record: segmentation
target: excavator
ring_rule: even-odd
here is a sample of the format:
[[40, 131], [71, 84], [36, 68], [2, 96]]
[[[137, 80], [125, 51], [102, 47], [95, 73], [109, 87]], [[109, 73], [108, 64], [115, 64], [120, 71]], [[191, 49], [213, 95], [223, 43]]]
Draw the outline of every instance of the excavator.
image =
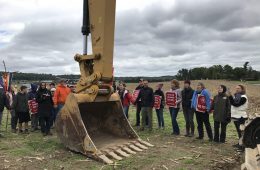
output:
[[[115, 19], [115, 14], [116, 0], [83, 0], [83, 24], [82, 28], [83, 40], [83, 54], [76, 54], [74, 58], [79, 64], [81, 77], [76, 86], [75, 93], [70, 94], [67, 98], [64, 106], [58, 114], [55, 126], [58, 138], [66, 147], [75, 152], [80, 153], [99, 161], [109, 164], [147, 149], [154, 146], [148, 142], [141, 139], [131, 126], [123, 111], [119, 95], [115, 93], [112, 86], [113, 76], [113, 57], [114, 41]], [[91, 34], [92, 54], [88, 54], [88, 39]]]
[[241, 170], [260, 170], [260, 115], [256, 114], [257, 116], [249, 118], [249, 119], [241, 129], [243, 130], [243, 135], [241, 142], [245, 148], [245, 164], [244, 162], [241, 166]]

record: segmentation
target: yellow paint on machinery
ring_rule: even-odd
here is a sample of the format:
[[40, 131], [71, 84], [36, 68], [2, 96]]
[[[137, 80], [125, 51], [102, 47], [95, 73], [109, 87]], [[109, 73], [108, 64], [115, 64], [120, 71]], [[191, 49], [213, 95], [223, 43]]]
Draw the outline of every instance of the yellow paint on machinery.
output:
[[[140, 139], [129, 123], [124, 114], [119, 95], [114, 93], [111, 84], [113, 80], [113, 56], [114, 42], [115, 12], [116, 0], [84, 0], [84, 17], [88, 16], [85, 25], [88, 21], [89, 32], [91, 36], [93, 54], [76, 54], [74, 58], [79, 64], [81, 75], [76, 87], [76, 93], [69, 95], [64, 106], [57, 116], [56, 125], [57, 134], [63, 144], [70, 149], [106, 163], [112, 163], [116, 160], [120, 160], [131, 155], [153, 146], [153, 145]], [[85, 32], [85, 35], [89, 34]]]

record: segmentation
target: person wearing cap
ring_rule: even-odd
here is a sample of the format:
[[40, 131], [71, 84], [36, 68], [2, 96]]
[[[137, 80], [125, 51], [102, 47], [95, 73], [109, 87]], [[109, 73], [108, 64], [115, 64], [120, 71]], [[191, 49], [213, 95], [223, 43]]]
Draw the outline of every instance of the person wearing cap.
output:
[[193, 94], [191, 106], [195, 111], [196, 118], [198, 126], [198, 132], [199, 136], [195, 139], [199, 139], [200, 140], [204, 138], [204, 131], [203, 124], [205, 125], [209, 141], [212, 141], [213, 139], [213, 135], [211, 125], [209, 119], [209, 114], [211, 110], [211, 96], [209, 92], [206, 88], [204, 84], [201, 82], [199, 82], [197, 86], [197, 89]]
[[[230, 102], [226, 93], [227, 89], [226, 86], [222, 85], [221, 84], [218, 88], [218, 94], [215, 96], [214, 97], [212, 107], [213, 112], [214, 124], [214, 141], [217, 142], [225, 143], [226, 137], [226, 128], [228, 124], [231, 120], [231, 106]], [[219, 135], [220, 126], [221, 128], [221, 132]]]
[[58, 85], [54, 94], [53, 100], [54, 104], [54, 108], [58, 109], [57, 110], [57, 113], [61, 110], [65, 103], [67, 97], [71, 92], [70, 88], [67, 87], [65, 80], [62, 79]]
[[[55, 122], [57, 114], [57, 109], [53, 107], [52, 110], [51, 118], [50, 127], [53, 127], [53, 125]], [[53, 99], [54, 102], [54, 94], [56, 90], [55, 85], [53, 87], [50, 83], [51, 88], [52, 86], [51, 91], [50, 89]]]
[[191, 102], [194, 91], [191, 87], [190, 84], [192, 83], [188, 80], [187, 80], [185, 81], [184, 82], [184, 89], [182, 91], [182, 104], [183, 112], [186, 124], [186, 132], [185, 136], [188, 137], [193, 137], [194, 135], [194, 120], [193, 122], [194, 112], [192, 108], [191, 110]]
[[159, 130], [160, 128], [164, 129], [165, 128], [164, 123], [164, 119], [163, 112], [165, 104], [165, 96], [163, 91], [162, 90], [163, 84], [161, 83], [157, 85], [156, 88], [157, 88], [154, 93], [154, 95], [160, 96], [161, 98], [161, 102], [160, 107], [159, 109], [155, 109], [156, 111], [158, 122], [158, 126]]

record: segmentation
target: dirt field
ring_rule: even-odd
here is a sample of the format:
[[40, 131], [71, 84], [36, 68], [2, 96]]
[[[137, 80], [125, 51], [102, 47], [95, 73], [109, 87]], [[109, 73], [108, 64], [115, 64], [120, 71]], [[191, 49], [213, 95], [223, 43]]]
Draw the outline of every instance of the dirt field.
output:
[[[237, 142], [237, 137], [235, 129], [232, 123], [228, 125], [227, 143], [223, 144], [209, 143], [206, 137], [203, 141], [199, 141], [194, 138], [187, 138], [183, 136], [185, 125], [182, 112], [179, 113], [178, 120], [180, 125], [182, 136], [176, 137], [171, 135], [171, 124], [168, 109], [165, 109], [164, 116], [165, 114], [166, 130], [156, 130], [157, 120], [154, 112], [154, 131], [150, 132], [138, 132], [141, 138], [155, 145], [155, 147], [126, 159], [123, 160], [114, 165], [107, 165], [88, 159], [82, 155], [71, 152], [63, 147], [55, 135], [51, 137], [44, 137], [38, 132], [34, 132], [27, 135], [21, 135], [10, 133], [10, 125], [7, 127], [9, 128], [7, 132], [2, 132], [4, 138], [0, 138], [0, 169], [20, 169], [24, 170], [40, 169], [44, 170], [57, 169], [75, 170], [80, 169], [101, 169], [105, 170], [110, 169], [135, 169], [137, 170], [142, 169], [146, 170], [173, 169], [179, 170], [198, 169], [240, 169], [240, 165], [243, 160], [243, 154], [236, 152], [231, 146]], [[256, 112], [256, 106], [260, 104], [260, 86], [252, 85], [247, 84], [249, 100], [255, 104], [251, 106], [251, 112]], [[203, 81], [208, 89], [215, 95], [217, 86], [217, 85], [224, 84], [232, 89], [239, 82], [217, 81]], [[132, 125], [135, 124], [135, 108], [131, 106], [130, 113], [130, 121]], [[164, 87], [164, 91], [166, 91], [171, 87], [168, 81]], [[137, 85], [135, 84], [128, 84], [128, 87], [131, 91]], [[5, 120], [2, 126], [2, 131], [5, 129]], [[154, 87], [156, 83], [152, 83], [151, 86]]]

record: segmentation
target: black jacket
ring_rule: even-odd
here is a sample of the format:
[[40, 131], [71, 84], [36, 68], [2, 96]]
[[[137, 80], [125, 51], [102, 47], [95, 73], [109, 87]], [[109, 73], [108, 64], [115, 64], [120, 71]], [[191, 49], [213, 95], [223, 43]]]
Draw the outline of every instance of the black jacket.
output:
[[24, 94], [20, 92], [18, 92], [14, 99], [12, 106], [12, 107], [15, 111], [15, 112], [19, 113], [17, 112], [22, 112], [26, 113], [29, 112], [28, 98], [28, 94]]
[[187, 88], [189, 89], [183, 89], [182, 92], [182, 107], [185, 108], [191, 108], [191, 103], [194, 91], [192, 88]]
[[139, 101], [141, 98], [141, 107], [153, 107], [154, 103], [154, 96], [153, 89], [149, 87], [144, 88], [146, 87], [143, 88], [141, 89], [137, 99], [136, 101]]
[[51, 114], [53, 107], [53, 103], [52, 96], [50, 91], [46, 89], [40, 89], [37, 91], [36, 100], [38, 104], [38, 113], [40, 117], [47, 117], [51, 116]]
[[0, 112], [3, 112], [4, 108], [4, 107], [9, 108], [9, 103], [7, 97], [4, 92], [5, 91], [0, 89]]
[[161, 102], [160, 108], [164, 108], [165, 102], [165, 97], [164, 92], [160, 89], [159, 89], [155, 91], [154, 95], [158, 95], [162, 97]]
[[213, 101], [212, 108], [214, 111], [213, 113], [214, 121], [220, 122], [227, 123], [230, 121], [231, 117], [231, 107], [230, 100], [229, 100], [227, 95], [225, 94], [219, 94], [215, 96]]

